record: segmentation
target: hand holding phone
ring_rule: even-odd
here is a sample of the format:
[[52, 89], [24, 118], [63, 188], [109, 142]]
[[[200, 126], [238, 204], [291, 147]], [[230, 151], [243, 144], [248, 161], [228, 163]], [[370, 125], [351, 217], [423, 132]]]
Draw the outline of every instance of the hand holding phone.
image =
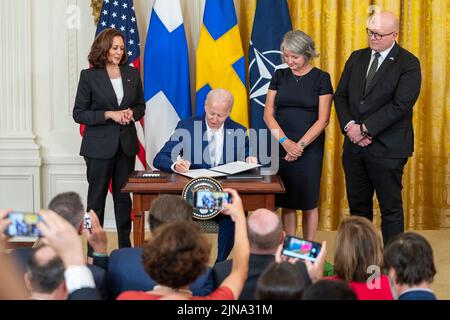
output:
[[207, 190], [199, 190], [194, 193], [194, 207], [200, 209], [219, 210], [223, 210], [223, 205], [231, 202], [230, 194], [227, 192], [215, 192]]

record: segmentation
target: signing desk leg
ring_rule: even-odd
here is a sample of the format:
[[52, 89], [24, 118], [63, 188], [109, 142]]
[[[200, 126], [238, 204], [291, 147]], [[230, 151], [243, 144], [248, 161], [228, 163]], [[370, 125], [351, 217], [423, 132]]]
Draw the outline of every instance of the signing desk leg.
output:
[[145, 220], [144, 212], [142, 209], [142, 196], [138, 194], [133, 194], [133, 216], [134, 214], [133, 221], [133, 247], [140, 247], [143, 245], [144, 233], [144, 218]]

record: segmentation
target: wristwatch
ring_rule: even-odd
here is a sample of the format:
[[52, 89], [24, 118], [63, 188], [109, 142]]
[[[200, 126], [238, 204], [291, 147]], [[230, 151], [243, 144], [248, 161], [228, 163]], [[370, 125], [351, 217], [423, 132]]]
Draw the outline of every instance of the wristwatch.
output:
[[363, 124], [360, 124], [360, 133], [362, 137], [365, 137], [369, 135], [369, 132], [365, 130], [364, 129]]

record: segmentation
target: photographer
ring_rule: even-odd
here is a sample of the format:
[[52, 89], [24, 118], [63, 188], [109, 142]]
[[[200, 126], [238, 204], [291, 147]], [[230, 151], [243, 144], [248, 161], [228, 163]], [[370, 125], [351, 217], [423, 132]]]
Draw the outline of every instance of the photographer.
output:
[[27, 297], [27, 292], [19, 273], [17, 271], [17, 267], [5, 251], [8, 239], [5, 233], [6, 228], [12, 223], [7, 217], [8, 213], [12, 211], [11, 209], [4, 209], [0, 211], [0, 300], [9, 299], [13, 300], [24, 299]]

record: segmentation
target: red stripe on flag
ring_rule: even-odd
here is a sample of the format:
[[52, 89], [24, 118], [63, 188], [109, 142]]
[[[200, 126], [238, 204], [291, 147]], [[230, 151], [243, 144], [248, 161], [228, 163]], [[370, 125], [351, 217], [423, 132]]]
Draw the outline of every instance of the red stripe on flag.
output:
[[80, 124], [79, 129], [80, 135], [83, 136], [85, 129], [85, 125], [84, 124]]

